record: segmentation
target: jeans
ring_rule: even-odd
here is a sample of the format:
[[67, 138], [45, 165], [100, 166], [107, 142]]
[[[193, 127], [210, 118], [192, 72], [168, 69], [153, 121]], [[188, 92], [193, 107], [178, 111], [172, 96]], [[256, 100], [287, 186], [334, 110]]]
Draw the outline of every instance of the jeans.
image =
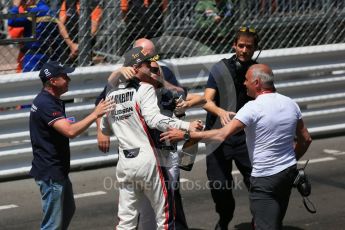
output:
[[75, 211], [75, 203], [74, 201], [72, 185], [68, 177], [66, 179], [59, 181], [50, 180], [48, 181], [39, 180], [35, 180], [40, 189], [43, 214], [43, 218], [41, 224], [41, 230], [47, 230], [45, 229], [54, 230], [63, 230], [67, 229]]

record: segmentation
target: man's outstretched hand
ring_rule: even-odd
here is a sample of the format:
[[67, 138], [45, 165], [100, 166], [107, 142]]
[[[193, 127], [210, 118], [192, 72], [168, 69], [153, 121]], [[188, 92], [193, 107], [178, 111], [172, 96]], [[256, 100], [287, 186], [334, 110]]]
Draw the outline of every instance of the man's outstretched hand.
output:
[[186, 132], [175, 128], [168, 128], [168, 130], [160, 135], [161, 138], [160, 141], [163, 142], [167, 141], [172, 142], [176, 142], [184, 140], [184, 133]]
[[202, 131], [203, 129], [203, 122], [200, 120], [196, 120], [191, 122], [190, 121], [189, 131]]

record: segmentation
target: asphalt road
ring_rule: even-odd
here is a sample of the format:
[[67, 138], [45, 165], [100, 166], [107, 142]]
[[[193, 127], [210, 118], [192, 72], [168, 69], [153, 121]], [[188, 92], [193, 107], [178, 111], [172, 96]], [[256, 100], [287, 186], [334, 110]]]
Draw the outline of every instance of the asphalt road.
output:
[[[303, 206], [301, 197], [294, 189], [284, 223], [284, 230], [296, 230], [309, 229], [317, 230], [332, 229], [345, 229], [345, 147], [344, 136], [324, 139], [314, 140], [310, 149], [303, 159], [311, 159], [307, 169], [312, 185], [312, 193], [310, 197], [317, 207], [317, 214], [309, 214]], [[69, 229], [81, 230], [92, 229], [114, 229], [117, 220], [116, 216], [118, 199], [115, 176], [115, 167], [105, 168], [71, 173], [70, 177], [73, 183], [76, 200], [77, 210]], [[38, 189], [32, 178], [0, 183], [0, 230], [15, 229], [39, 229], [41, 215], [40, 198]], [[205, 155], [199, 155], [192, 171], [182, 173], [182, 183], [181, 188], [186, 216], [191, 229], [201, 229], [205, 230], [212, 229], [217, 220], [210, 194], [206, 186], [205, 163]], [[234, 175], [237, 186], [234, 192], [237, 204], [234, 218], [228, 229], [239, 229], [243, 230], [250, 229], [249, 224], [251, 217], [248, 204], [248, 194], [242, 185], [240, 176], [235, 170]]]

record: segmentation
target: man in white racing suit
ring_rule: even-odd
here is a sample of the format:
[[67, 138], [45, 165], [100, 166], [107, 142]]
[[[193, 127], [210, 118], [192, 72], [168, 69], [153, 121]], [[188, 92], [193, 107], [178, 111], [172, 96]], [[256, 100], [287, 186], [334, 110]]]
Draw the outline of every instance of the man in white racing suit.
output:
[[186, 131], [195, 128], [200, 128], [198, 122], [189, 123], [162, 115], [157, 104], [157, 96], [154, 88], [149, 82], [153, 80], [150, 76], [150, 55], [140, 46], [129, 51], [125, 56], [125, 62], [124, 66], [133, 66], [136, 71], [136, 78], [128, 82], [122, 83], [108, 93], [107, 97], [115, 101], [116, 105], [116, 109], [102, 118], [101, 126], [102, 132], [108, 135], [113, 132], [119, 140], [119, 160], [117, 166], [116, 176], [119, 183], [119, 206], [118, 211], [119, 223], [116, 229], [123, 230], [137, 229], [138, 208], [145, 194], [148, 197], [155, 212], [157, 224], [157, 229], [174, 229], [173, 213], [168, 201], [168, 191], [165, 185], [164, 174], [159, 164], [157, 152], [152, 139], [149, 133], [149, 129], [157, 129], [163, 131], [170, 127], [181, 129]]

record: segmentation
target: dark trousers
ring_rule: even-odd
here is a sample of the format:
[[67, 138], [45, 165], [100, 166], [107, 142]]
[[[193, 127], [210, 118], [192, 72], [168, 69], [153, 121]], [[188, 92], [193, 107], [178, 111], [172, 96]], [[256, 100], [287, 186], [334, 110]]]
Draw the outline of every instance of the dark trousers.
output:
[[227, 229], [227, 226], [232, 219], [235, 208], [235, 202], [232, 191], [233, 187], [232, 166], [232, 162], [234, 161], [237, 167], [243, 176], [243, 180], [244, 182], [243, 186], [238, 187], [238, 189], [244, 189], [245, 187], [249, 188], [249, 181], [251, 170], [251, 165], [248, 154], [247, 148], [245, 142], [234, 146], [224, 143], [221, 144], [215, 151], [208, 155], [206, 159], [207, 167], [207, 174], [210, 185], [211, 193], [213, 200], [215, 203], [216, 212], [219, 214], [219, 224], [223, 229]]
[[284, 216], [285, 216], [288, 205], [292, 187], [293, 181], [296, 175], [296, 164], [274, 175], [265, 177], [251, 177], [250, 180], [250, 195], [249, 193], [251, 211], [254, 219], [255, 226], [255, 230], [281, 230]]

